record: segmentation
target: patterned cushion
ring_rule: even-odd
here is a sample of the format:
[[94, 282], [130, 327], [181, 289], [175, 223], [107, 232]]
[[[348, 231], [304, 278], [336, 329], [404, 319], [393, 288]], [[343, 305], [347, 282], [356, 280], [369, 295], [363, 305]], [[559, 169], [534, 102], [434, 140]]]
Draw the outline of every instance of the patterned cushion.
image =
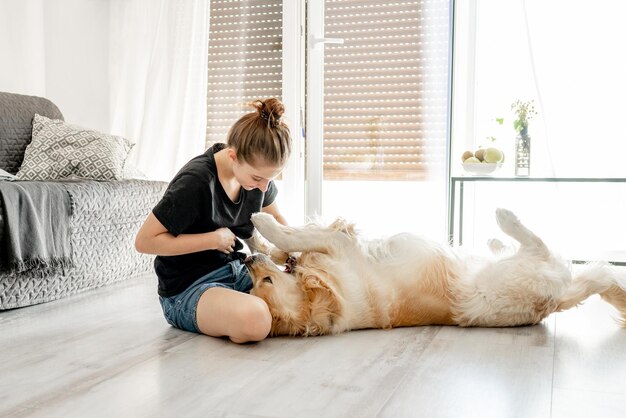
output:
[[123, 178], [123, 171], [124, 163], [133, 144], [126, 139], [118, 136], [114, 136], [68, 124], [61, 120], [52, 119], [36, 114], [33, 121], [32, 142], [27, 146], [22, 165], [17, 175], [17, 180], [47, 180], [65, 178], [73, 175], [87, 179], [102, 180], [118, 180]]

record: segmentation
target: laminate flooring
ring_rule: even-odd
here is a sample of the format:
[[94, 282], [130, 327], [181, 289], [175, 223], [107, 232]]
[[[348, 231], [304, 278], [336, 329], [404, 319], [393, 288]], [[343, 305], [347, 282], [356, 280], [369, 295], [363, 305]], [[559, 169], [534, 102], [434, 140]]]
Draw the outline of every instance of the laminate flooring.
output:
[[615, 323], [616, 310], [595, 296], [579, 308], [550, 316], [538, 326], [498, 329], [427, 327], [356, 331], [334, 336], [303, 338], [272, 338], [256, 344], [237, 345], [226, 340], [191, 334], [170, 327], [162, 317], [156, 294], [156, 278], [150, 277], [123, 282], [50, 303], [0, 313], [0, 417], [422, 417], [555, 417], [626, 417], [626, 330]]

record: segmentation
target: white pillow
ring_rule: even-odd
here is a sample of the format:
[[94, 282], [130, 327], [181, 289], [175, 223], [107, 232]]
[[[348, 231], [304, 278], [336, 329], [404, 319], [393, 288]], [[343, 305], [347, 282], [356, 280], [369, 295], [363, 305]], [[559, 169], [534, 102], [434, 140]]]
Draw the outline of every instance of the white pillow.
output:
[[17, 180], [48, 180], [65, 178], [73, 175], [83, 178], [99, 180], [122, 180], [125, 160], [134, 144], [122, 137], [107, 134], [68, 124], [61, 120], [55, 120], [36, 114], [33, 120], [33, 128], [32, 141], [26, 148], [23, 162], [17, 174]]

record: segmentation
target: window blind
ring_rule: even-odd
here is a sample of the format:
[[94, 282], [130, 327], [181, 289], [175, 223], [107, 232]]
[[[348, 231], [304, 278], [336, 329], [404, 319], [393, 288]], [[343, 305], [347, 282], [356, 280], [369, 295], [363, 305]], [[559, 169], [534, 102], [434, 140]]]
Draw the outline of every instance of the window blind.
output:
[[224, 142], [229, 128], [236, 120], [252, 110], [246, 104], [257, 99], [272, 97], [282, 98], [282, 1], [244, 0], [212, 0], [210, 13], [207, 106], [207, 121], [206, 144], [209, 148], [214, 142]]
[[324, 178], [328, 180], [351, 179], [385, 180], [408, 180], [423, 179], [436, 170], [441, 172], [446, 160], [446, 140], [449, 28], [449, 0], [398, 1], [388, 2], [377, 0], [325, 0], [325, 36], [331, 38], [344, 38], [343, 45], [326, 44], [325, 55], [324, 106]]

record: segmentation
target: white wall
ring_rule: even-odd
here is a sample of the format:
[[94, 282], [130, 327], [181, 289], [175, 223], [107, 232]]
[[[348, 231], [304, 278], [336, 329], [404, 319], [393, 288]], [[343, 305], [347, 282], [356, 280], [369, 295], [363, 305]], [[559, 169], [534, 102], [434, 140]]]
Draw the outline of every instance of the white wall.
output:
[[109, 0], [0, 0], [0, 90], [22, 94], [42, 96], [52, 100], [59, 108], [68, 122], [98, 130], [108, 132], [110, 127], [109, 114], [109, 75], [108, 71], [109, 53]]

